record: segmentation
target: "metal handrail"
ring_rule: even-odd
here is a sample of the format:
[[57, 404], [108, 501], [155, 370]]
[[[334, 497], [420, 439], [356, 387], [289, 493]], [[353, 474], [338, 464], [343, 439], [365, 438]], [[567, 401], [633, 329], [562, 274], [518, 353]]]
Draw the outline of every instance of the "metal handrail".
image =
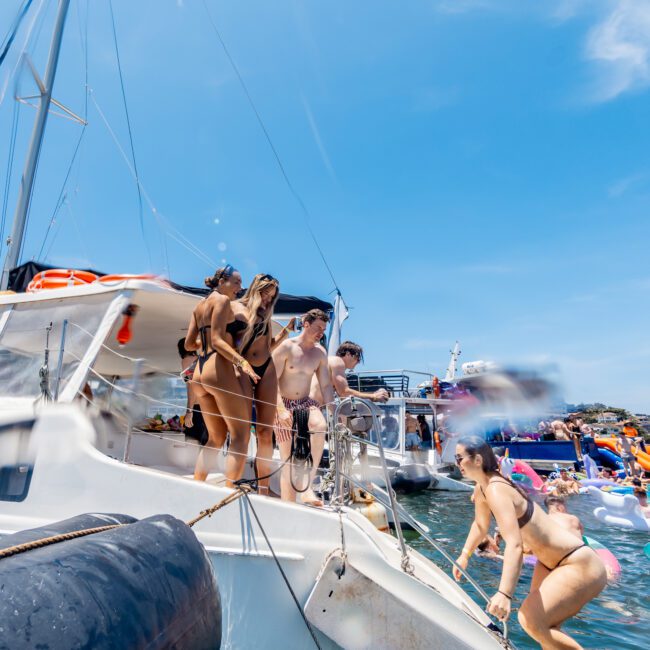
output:
[[[489, 604], [490, 598], [480, 585], [471, 577], [467, 571], [458, 565], [451, 555], [434, 540], [417, 520], [413, 517], [397, 502], [394, 491], [391, 486], [390, 477], [386, 463], [383, 446], [380, 435], [377, 436], [377, 444], [354, 435], [348, 431], [348, 439], [364, 444], [369, 444], [378, 448], [381, 460], [388, 499], [388, 503], [363, 484], [340, 470], [340, 462], [336, 463], [337, 476], [342, 476], [352, 484], [372, 494], [375, 499], [392, 511], [394, 523], [403, 558], [403, 568], [409, 567], [408, 558], [408, 550], [401, 527], [400, 515], [437, 551], [466, 578], [484, 600]], [[334, 421], [338, 420], [339, 412], [344, 404], [350, 403], [354, 406], [355, 402], [361, 402], [367, 406], [373, 419], [373, 426], [379, 426], [376, 409], [371, 401], [353, 397], [342, 400], [337, 406], [334, 413]], [[499, 621], [503, 626], [503, 638], [508, 640], [508, 626], [506, 621]], [[338, 491], [340, 483], [336, 480], [336, 490]], [[337, 435], [337, 452], [339, 447], [339, 440]]]

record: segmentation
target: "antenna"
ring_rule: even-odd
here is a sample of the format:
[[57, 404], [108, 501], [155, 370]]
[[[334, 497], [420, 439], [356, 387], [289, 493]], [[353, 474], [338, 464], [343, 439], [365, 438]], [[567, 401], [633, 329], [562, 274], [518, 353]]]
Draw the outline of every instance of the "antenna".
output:
[[444, 382], [452, 382], [455, 380], [457, 369], [457, 360], [461, 353], [460, 346], [457, 340], [454, 347], [451, 352], [451, 356], [449, 364], [446, 372]]

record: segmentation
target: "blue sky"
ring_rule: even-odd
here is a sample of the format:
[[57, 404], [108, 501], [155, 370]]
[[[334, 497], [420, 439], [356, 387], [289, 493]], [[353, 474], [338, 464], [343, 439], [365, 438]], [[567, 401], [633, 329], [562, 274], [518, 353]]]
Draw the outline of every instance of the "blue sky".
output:
[[[343, 334], [365, 346], [367, 367], [405, 367], [443, 373], [455, 339], [461, 341], [462, 359], [559, 365], [567, 401], [602, 401], [644, 412], [650, 411], [650, 374], [648, 245], [650, 241], [650, 2], [646, 0], [444, 0], [424, 2], [206, 2], [244, 79], [292, 183], [308, 207], [311, 222], [352, 314]], [[200, 0], [112, 0], [140, 179], [157, 213], [145, 206], [142, 238], [135, 183], [97, 108], [101, 109], [124, 150], [130, 156], [107, 2], [72, 0], [54, 95], [71, 109], [84, 114], [84, 27], [88, 4], [88, 77], [93, 99], [88, 102], [88, 126], [60, 208], [44, 248], [51, 264], [91, 266], [110, 272], [168, 272], [178, 282], [199, 284], [223, 258], [241, 269], [245, 280], [261, 270], [277, 276], [286, 292], [327, 296], [334, 286], [312, 243], [300, 207], [288, 188]], [[38, 173], [23, 260], [37, 257], [82, 127], [51, 115]], [[9, 204], [11, 218], [34, 110], [22, 106]], [[0, 104], [0, 167], [4, 181], [13, 107], [10, 96]], [[39, 69], [43, 69], [56, 3], [47, 3], [39, 38], [31, 48]], [[19, 0], [0, 3], [1, 37], [20, 6]], [[204, 253], [197, 257], [179, 244], [177, 230]], [[25, 94], [32, 88], [26, 73], [20, 81]]]

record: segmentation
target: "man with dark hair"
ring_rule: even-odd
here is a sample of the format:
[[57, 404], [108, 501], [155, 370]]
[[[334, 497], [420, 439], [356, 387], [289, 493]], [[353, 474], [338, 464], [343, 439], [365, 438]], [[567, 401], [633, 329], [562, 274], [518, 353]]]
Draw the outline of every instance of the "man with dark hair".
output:
[[201, 445], [205, 445], [208, 439], [208, 432], [201, 411], [199, 401], [195, 393], [194, 384], [192, 380], [197, 357], [195, 352], [189, 351], [185, 348], [185, 338], [180, 338], [177, 344], [179, 355], [181, 359], [181, 376], [186, 383], [187, 397], [187, 401], [186, 410], [183, 422], [183, 431], [186, 436], [196, 439]]
[[[389, 397], [388, 393], [383, 387], [373, 392], [358, 391], [349, 387], [346, 375], [346, 370], [354, 370], [363, 359], [363, 350], [361, 346], [350, 341], [345, 341], [338, 348], [335, 355], [328, 357], [328, 367], [332, 384], [337, 395], [341, 398], [352, 396], [379, 402], [385, 402]], [[324, 404], [317, 382], [313, 379], [310, 396], [320, 403]]]
[[549, 516], [551, 517], [564, 528], [571, 532], [581, 539], [584, 533], [584, 527], [577, 516], [569, 514], [566, 507], [566, 503], [565, 499], [559, 496], [550, 495], [546, 497], [544, 503], [547, 508]]
[[321, 402], [310, 397], [311, 380], [316, 379], [325, 404], [331, 404], [334, 396], [327, 361], [327, 353], [320, 343], [330, 317], [322, 310], [312, 309], [302, 317], [302, 331], [299, 336], [285, 340], [273, 351], [272, 355], [278, 379], [278, 409], [275, 425], [275, 433], [283, 462], [287, 461], [282, 470], [281, 479], [281, 498], [287, 500], [296, 501], [296, 487], [292, 478], [296, 472], [292, 466], [300, 462], [303, 458], [305, 438], [309, 441], [312, 465], [309, 475], [309, 482], [304, 488], [300, 499], [305, 503], [318, 506], [323, 504], [313, 492], [312, 483], [316, 475], [322, 454], [327, 423], [320, 409]]

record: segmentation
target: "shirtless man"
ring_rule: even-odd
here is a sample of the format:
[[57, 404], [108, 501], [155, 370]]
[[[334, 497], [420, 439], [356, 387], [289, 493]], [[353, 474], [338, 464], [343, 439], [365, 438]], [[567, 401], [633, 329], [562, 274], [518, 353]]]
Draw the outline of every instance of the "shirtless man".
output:
[[[331, 381], [338, 397], [343, 398], [352, 396], [370, 400], [374, 402], [384, 402], [388, 400], [389, 394], [385, 389], [381, 388], [373, 392], [364, 392], [355, 390], [349, 387], [346, 375], [346, 370], [354, 370], [363, 359], [363, 350], [361, 346], [350, 341], [345, 341], [339, 347], [334, 356], [328, 356], [328, 365]], [[317, 379], [313, 378], [310, 396], [321, 404], [325, 403], [322, 396]]]
[[584, 533], [584, 528], [581, 522], [577, 516], [568, 513], [565, 500], [561, 497], [557, 496], [547, 496], [544, 503], [547, 508], [549, 516], [564, 528], [577, 536], [581, 540]]
[[[324, 403], [329, 405], [334, 399], [326, 351], [320, 344], [330, 317], [320, 309], [312, 309], [302, 317], [303, 331], [299, 336], [283, 341], [273, 352], [273, 359], [278, 378], [278, 407], [275, 430], [282, 460], [290, 460], [292, 449], [292, 425], [294, 412], [299, 409], [309, 410], [308, 428], [310, 432], [312, 463], [307, 490], [301, 494], [301, 500], [305, 503], [318, 506], [323, 505], [313, 492], [312, 483], [316, 475], [323, 451], [327, 423], [319, 408], [321, 403], [309, 397], [312, 378], [316, 377]], [[292, 467], [288, 463], [283, 466], [281, 477], [281, 499], [296, 501], [296, 493], [291, 480]]]
[[550, 427], [555, 436], [556, 440], [571, 440], [571, 433], [567, 426], [566, 421], [558, 420], [551, 421]]
[[579, 494], [579, 485], [568, 473], [567, 468], [561, 468], [559, 472], [560, 473], [560, 477], [550, 482], [548, 487], [553, 487], [558, 494]]

